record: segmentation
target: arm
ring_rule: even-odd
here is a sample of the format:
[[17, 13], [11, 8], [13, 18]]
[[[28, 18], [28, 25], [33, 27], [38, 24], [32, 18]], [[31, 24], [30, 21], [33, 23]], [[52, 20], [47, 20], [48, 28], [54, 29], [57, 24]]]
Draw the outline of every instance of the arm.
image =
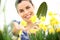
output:
[[24, 29], [24, 27], [20, 25], [16, 22], [13, 22], [13, 30], [12, 30], [14, 35], [18, 35], [18, 33], [19, 31]]
[[12, 31], [14, 35], [17, 35], [19, 30], [20, 30], [18, 23], [14, 22], [13, 23], [13, 27]]

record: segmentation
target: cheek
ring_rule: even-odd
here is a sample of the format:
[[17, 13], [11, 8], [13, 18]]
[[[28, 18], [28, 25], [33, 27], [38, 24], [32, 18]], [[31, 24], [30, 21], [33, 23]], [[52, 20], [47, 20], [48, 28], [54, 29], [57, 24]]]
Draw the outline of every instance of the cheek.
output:
[[20, 14], [18, 15], [22, 18], [24, 18], [24, 14]]
[[34, 9], [32, 8], [29, 9], [31, 10], [29, 11], [34, 12]]
[[34, 14], [34, 10], [32, 8], [30, 11], [32, 14], [33, 15]]

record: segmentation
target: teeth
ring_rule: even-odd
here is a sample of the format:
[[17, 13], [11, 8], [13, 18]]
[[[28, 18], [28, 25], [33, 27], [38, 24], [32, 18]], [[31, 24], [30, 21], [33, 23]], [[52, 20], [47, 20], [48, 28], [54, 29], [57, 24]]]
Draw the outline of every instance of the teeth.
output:
[[29, 16], [26, 16], [26, 18], [30, 18], [30, 14]]
[[30, 15], [27, 15], [25, 18], [29, 19], [30, 17]]
[[28, 14], [27, 15], [26, 13], [25, 18], [28, 19], [30, 18], [32, 14], [30, 13]]

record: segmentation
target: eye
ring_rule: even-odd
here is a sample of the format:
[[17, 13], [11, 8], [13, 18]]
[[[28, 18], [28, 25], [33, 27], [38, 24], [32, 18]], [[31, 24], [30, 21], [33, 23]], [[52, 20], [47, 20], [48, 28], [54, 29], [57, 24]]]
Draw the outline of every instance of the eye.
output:
[[31, 7], [27, 6], [26, 9], [29, 9]]
[[19, 10], [21, 13], [25, 11], [22, 9]]

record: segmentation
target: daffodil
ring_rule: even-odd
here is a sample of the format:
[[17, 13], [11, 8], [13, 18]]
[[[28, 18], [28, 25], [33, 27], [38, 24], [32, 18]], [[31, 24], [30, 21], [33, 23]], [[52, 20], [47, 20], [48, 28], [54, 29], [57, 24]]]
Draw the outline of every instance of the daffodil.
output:
[[[27, 24], [23, 19], [20, 24], [21, 25], [25, 27]], [[22, 32], [22, 31], [21, 29], [18, 33], [19, 35], [20, 36], [21, 36]], [[21, 40], [21, 38], [20, 37], [17, 39], [20, 40]]]
[[52, 12], [51, 10], [49, 13], [48, 11], [48, 16], [56, 16], [57, 14]]
[[[19, 33], [19, 36], [21, 36], [22, 32], [22, 30], [21, 30], [17, 33]], [[20, 39], [22, 38], [18, 37], [18, 40], [22, 40]]]
[[37, 16], [35, 15], [30, 18], [30, 19], [32, 23], [35, 23], [37, 20]]
[[25, 27], [27, 25], [27, 21], [26, 23], [23, 19], [20, 24], [21, 25]]
[[60, 32], [60, 28], [58, 28], [57, 27], [56, 32]]
[[30, 29], [29, 32], [31, 33], [35, 33], [39, 30], [37, 29]]
[[55, 32], [54, 28], [51, 28], [47, 31], [49, 31], [49, 34], [51, 34]]
[[51, 10], [48, 14], [50, 16], [54, 15], [53, 14]]
[[38, 28], [43, 29], [41, 28], [45, 25], [41, 23], [37, 25], [40, 27]]
[[19, 40], [21, 40], [20, 36], [18, 39]]
[[19, 33], [20, 36], [22, 34], [22, 30], [20, 30]]
[[44, 17], [46, 16], [42, 16], [40, 20], [43, 22], [44, 22], [46, 18]]
[[47, 28], [46, 26], [45, 26], [41, 28], [44, 29], [42, 30], [46, 32]]
[[39, 25], [40, 30], [41, 29], [43, 29], [43, 31], [46, 31], [47, 29], [46, 25], [41, 23]]
[[58, 20], [56, 18], [52, 17], [50, 20], [50, 24], [53, 25], [51, 26], [59, 24]]

